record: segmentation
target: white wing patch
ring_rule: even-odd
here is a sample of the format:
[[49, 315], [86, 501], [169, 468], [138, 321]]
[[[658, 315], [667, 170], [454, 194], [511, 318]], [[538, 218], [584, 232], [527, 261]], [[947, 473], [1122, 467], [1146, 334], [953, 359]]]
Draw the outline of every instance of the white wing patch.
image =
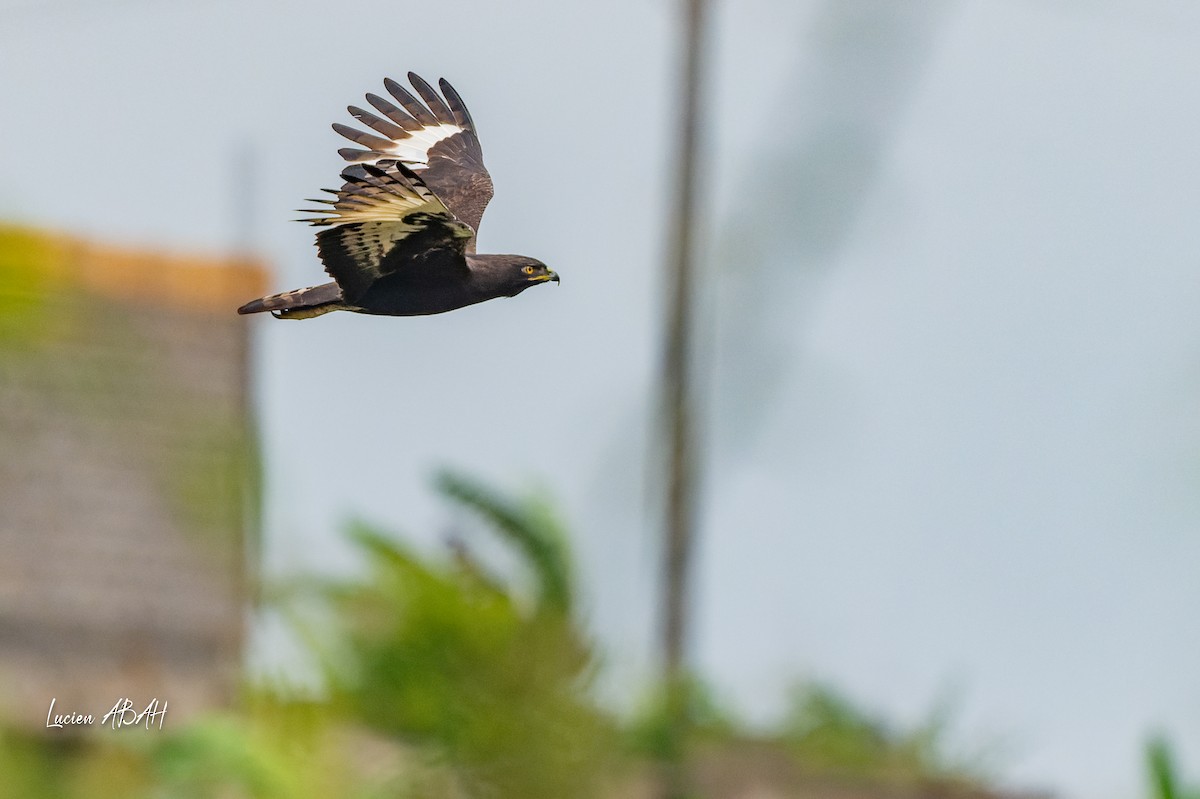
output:
[[366, 131], [335, 122], [333, 129], [365, 149], [344, 148], [338, 151], [348, 161], [359, 164], [375, 164], [384, 161], [399, 161], [415, 172], [429, 167], [431, 150], [441, 142], [458, 134], [473, 135], [473, 123], [463, 101], [446, 81], [441, 80], [442, 94], [410, 71], [409, 78], [416, 95], [391, 79], [385, 79], [384, 85], [392, 99], [369, 93], [366, 98], [373, 111], [350, 105], [347, 110]]
[[[382, 160], [399, 160], [416, 172], [428, 167], [429, 151], [438, 143], [458, 133], [462, 132], [462, 128], [454, 124], [439, 123], [441, 124], [424, 126], [417, 130], [405, 131], [408, 135], [403, 138], [384, 139], [386, 145], [373, 147], [368, 151], [353, 151], [353, 157], [346, 159], [356, 163], [376, 163]], [[364, 143], [361, 138], [348, 135], [344, 130], [337, 131], [350, 139], [359, 143]]]

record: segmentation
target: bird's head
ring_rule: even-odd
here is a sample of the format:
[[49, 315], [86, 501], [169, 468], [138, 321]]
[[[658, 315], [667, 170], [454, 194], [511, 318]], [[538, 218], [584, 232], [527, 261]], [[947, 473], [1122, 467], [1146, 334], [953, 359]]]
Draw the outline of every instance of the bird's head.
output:
[[540, 261], [525, 256], [515, 255], [481, 255], [467, 254], [467, 263], [482, 287], [494, 297], [503, 296], [514, 297], [529, 287], [546, 282], [559, 282], [559, 276]]
[[511, 260], [507, 263], [510, 284], [514, 289], [512, 296], [536, 284], [551, 282], [560, 283], [560, 277], [543, 263], [535, 259], [522, 256], [508, 256]]
[[543, 263], [535, 259], [520, 257], [516, 265], [525, 281], [531, 284], [548, 282], [552, 281], [556, 283], [560, 282], [559, 276]]

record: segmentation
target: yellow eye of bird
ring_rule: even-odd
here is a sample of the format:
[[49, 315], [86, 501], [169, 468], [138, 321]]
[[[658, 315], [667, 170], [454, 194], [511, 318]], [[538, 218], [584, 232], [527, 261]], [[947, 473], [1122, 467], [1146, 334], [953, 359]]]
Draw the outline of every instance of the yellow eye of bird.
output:
[[524, 273], [529, 274], [533, 274], [534, 272], [534, 267], [530, 266], [525, 266], [523, 269]]

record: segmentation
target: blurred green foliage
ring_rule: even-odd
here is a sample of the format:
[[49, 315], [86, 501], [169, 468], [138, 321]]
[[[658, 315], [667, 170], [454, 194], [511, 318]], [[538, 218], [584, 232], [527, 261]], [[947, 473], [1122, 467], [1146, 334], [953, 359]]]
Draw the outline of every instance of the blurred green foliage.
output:
[[270, 685], [248, 689], [236, 708], [158, 733], [115, 735], [103, 728], [87, 729], [83, 735], [42, 735], [12, 727], [0, 728], [0, 797], [228, 797], [306, 799], [310, 797], [591, 797], [606, 791], [623, 757], [616, 722], [591, 699], [596, 653], [574, 615], [575, 587], [565, 532], [544, 501], [534, 498], [512, 501], [463, 476], [444, 474], [437, 483], [446, 498], [471, 510], [516, 556], [532, 587], [506, 584], [461, 542], [444, 558], [420, 555], [394, 538], [365, 525], [354, 525], [349, 533], [365, 556], [365, 576], [349, 581], [302, 584], [303, 590], [282, 592], [283, 604], [317, 605], [325, 611], [303, 630], [326, 671], [323, 699], [297, 698]]
[[[659, 686], [655, 689], [628, 726], [626, 739], [632, 751], [656, 761], [680, 761], [698, 745], [727, 743], [738, 736], [739, 728], [733, 714], [719, 703], [712, 688], [696, 675], [688, 674], [674, 687]], [[681, 726], [675, 707], [683, 707]], [[672, 690], [679, 693], [673, 697], [668, 692]]]
[[[248, 687], [234, 708], [167, 729], [116, 735], [106, 728], [87, 728], [82, 735], [47, 735], [14, 726], [0, 726], [0, 799], [165, 797], [239, 799], [308, 799], [315, 797], [458, 799], [533, 799], [644, 796], [665, 764], [696, 771], [694, 795], [727, 795], [729, 784], [755, 785], [759, 764], [785, 762], [789, 781], [844, 779], [863, 795], [916, 796], [935, 785], [942, 796], [984, 795], [953, 790], [967, 773], [944, 756], [944, 713], [911, 730], [897, 732], [825, 685], [798, 688], [782, 732], [748, 734], [699, 679], [690, 677], [674, 688], [681, 693], [654, 692], [641, 713], [624, 725], [597, 704], [591, 690], [599, 656], [577, 616], [576, 582], [566, 532], [544, 499], [504, 497], [472, 479], [448, 472], [436, 480], [446, 500], [469, 511], [484, 531], [515, 557], [503, 571], [459, 540], [441, 554], [419, 553], [395, 537], [360, 523], [348, 531], [365, 559], [361, 577], [337, 581], [298, 581], [280, 591], [272, 603], [289, 613], [323, 669], [324, 683], [303, 697], [272, 684]], [[685, 724], [679, 727], [667, 701], [682, 702]], [[919, 794], [895, 789], [920, 784]]]
[[66, 245], [38, 232], [8, 225], [0, 225], [0, 351], [12, 349], [25, 349], [46, 337], [57, 318], [52, 312], [51, 300], [56, 291], [61, 291], [61, 275]]
[[510, 501], [463, 477], [446, 474], [438, 482], [444, 494], [476, 512], [520, 556], [535, 584], [534, 600], [526, 603], [460, 544], [445, 562], [422, 558], [396, 540], [364, 526], [354, 527], [350, 534], [368, 555], [370, 579], [328, 588], [339, 641], [327, 663], [336, 702], [375, 731], [433, 750], [452, 767], [470, 793], [502, 797], [596, 796], [617, 754], [615, 726], [593, 703], [589, 690], [596, 655], [570, 611], [575, 599], [564, 531], [540, 500]]
[[[155, 473], [163, 497], [168, 501], [177, 518], [184, 522], [183, 529], [194, 535], [194, 540], [201, 546], [209, 546], [218, 551], [227, 551], [227, 537], [243, 533], [245, 518], [258, 518], [261, 474], [257, 444], [249, 429], [236, 417], [215, 412], [195, 403], [163, 403], [170, 410], [161, 417], [188, 431], [187, 446], [179, 446], [162, 453], [166, 462]], [[169, 396], [165, 387], [162, 394]]]
[[253, 797], [257, 799], [304, 799], [321, 796], [362, 797], [404, 796], [425, 773], [414, 759], [410, 766], [406, 752], [389, 741], [376, 739], [356, 725], [333, 714], [327, 703], [280, 698], [267, 692], [248, 696], [240, 712], [210, 716], [189, 725], [146, 750], [158, 787], [171, 797]]
[[1200, 799], [1200, 787], [1185, 788], [1182, 784], [1177, 772], [1171, 747], [1164, 736], [1155, 736], [1148, 743], [1146, 749], [1146, 758], [1154, 799]]
[[983, 780], [978, 764], [957, 761], [946, 752], [946, 737], [949, 715], [947, 707], [936, 708], [923, 722], [910, 729], [897, 729], [871, 714], [828, 685], [810, 682], [794, 689], [781, 738], [797, 759], [812, 771], [894, 784], [905, 784], [936, 780], [951, 783], [977, 783]]

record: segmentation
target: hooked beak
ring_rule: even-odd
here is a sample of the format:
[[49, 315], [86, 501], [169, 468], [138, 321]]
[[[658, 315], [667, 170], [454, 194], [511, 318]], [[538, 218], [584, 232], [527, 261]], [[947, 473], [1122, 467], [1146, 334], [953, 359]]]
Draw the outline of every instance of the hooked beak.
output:
[[548, 276], [547, 280], [555, 282], [556, 284], [560, 284], [560, 280], [559, 275], [555, 272], [551, 271]]

